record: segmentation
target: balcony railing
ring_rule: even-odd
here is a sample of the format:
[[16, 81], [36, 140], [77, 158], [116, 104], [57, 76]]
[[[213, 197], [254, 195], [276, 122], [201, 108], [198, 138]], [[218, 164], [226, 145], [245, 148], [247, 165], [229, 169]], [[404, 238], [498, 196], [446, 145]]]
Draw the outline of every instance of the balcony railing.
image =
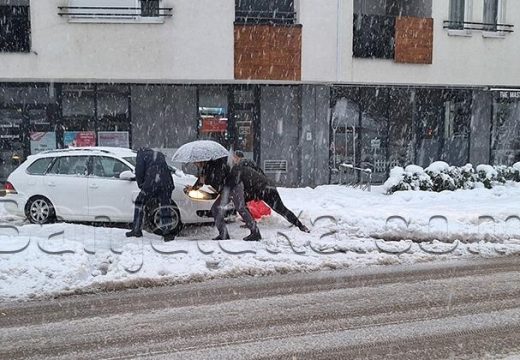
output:
[[236, 10], [235, 15], [235, 23], [238, 24], [282, 24], [295, 24], [296, 20], [296, 12], [272, 11], [248, 11]]
[[473, 22], [469, 22], [451, 21], [447, 20], [443, 22], [443, 28], [451, 30], [464, 30], [487, 31], [500, 32], [509, 33], [513, 32], [514, 25], [507, 24], [489, 23]]
[[160, 18], [171, 17], [173, 8], [164, 8], [152, 6], [147, 2], [143, 2], [141, 7], [105, 7], [77, 6], [62, 6], [58, 7], [59, 10], [58, 15], [63, 16], [68, 16], [72, 18], [93, 18], [116, 19], [130, 19], [140, 17], [151, 17]]

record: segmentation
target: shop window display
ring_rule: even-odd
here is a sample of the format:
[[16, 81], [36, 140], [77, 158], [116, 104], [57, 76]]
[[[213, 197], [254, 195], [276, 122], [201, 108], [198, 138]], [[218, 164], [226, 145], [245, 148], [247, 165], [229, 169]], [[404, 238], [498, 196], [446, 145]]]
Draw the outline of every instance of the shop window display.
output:
[[198, 127], [198, 139], [211, 140], [215, 141], [226, 147], [229, 147], [228, 121], [228, 95], [227, 88], [223, 87], [204, 87], [199, 89], [199, 103], [198, 110], [199, 114]]
[[496, 165], [510, 165], [520, 161], [520, 92], [514, 92], [504, 91], [494, 100], [493, 109], [493, 114], [491, 148], [492, 162]]

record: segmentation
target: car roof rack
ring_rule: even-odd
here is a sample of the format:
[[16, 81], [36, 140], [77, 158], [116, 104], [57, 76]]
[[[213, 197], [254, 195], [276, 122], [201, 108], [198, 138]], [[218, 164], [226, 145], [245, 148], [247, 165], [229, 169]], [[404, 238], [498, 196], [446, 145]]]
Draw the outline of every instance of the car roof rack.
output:
[[105, 149], [93, 148], [86, 148], [78, 147], [76, 148], [71, 148], [57, 149], [44, 151], [39, 154], [43, 154], [61, 153], [65, 152], [84, 151], [101, 152], [109, 154], [113, 153]]

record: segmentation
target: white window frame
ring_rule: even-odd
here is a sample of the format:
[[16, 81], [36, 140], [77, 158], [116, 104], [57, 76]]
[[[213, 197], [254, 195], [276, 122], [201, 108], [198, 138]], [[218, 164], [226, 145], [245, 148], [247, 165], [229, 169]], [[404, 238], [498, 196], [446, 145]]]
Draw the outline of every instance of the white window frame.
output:
[[[136, 10], [135, 16], [130, 14], [127, 16], [113, 17], [94, 15], [70, 15], [68, 21], [70, 23], [134, 23], [153, 24], [157, 23], [159, 24], [164, 23], [164, 17], [160, 16], [156, 17], [145, 17], [139, 16], [141, 10]], [[141, 5], [141, 0], [68, 0], [68, 6], [95, 6], [99, 7], [104, 6], [108, 7], [112, 6], [116, 7], [121, 6], [135, 7], [140, 9]], [[101, 13], [108, 11], [106, 10], [89, 10], [90, 13], [97, 11]], [[77, 10], [71, 9], [70, 12], [82, 12], [81, 10]], [[164, 1], [160, 0], [160, 7], [162, 7]], [[127, 2], [129, 5], [122, 5], [122, 3]]]
[[[473, 19], [473, 0], [465, 0], [464, 8], [464, 21], [467, 22], [471, 22]], [[470, 37], [472, 36], [472, 32], [471, 30], [463, 29], [448, 29], [448, 35], [451, 36], [455, 36]], [[449, 19], [450, 14], [448, 13], [448, 17]], [[448, 6], [448, 11], [449, 12], [449, 8]]]
[[[497, 11], [497, 24], [505, 24], [506, 22], [506, 16], [507, 0], [498, 0]], [[487, 38], [505, 38], [506, 32], [501, 31], [497, 30], [498, 31], [483, 31], [482, 33], [482, 37]]]

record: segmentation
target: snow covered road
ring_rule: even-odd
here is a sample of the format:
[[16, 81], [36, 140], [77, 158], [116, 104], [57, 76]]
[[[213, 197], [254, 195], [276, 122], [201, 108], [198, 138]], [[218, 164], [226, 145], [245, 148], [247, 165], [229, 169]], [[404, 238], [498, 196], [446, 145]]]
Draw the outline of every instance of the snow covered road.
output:
[[88, 359], [160, 358], [165, 359], [248, 359], [257, 358], [282, 359], [293, 358], [332, 359], [397, 359], [440, 358], [493, 359], [520, 352], [520, 258], [504, 257], [499, 259], [464, 261], [382, 267], [269, 277], [212, 280], [204, 283], [129, 290], [124, 291], [0, 305], [0, 359]]

